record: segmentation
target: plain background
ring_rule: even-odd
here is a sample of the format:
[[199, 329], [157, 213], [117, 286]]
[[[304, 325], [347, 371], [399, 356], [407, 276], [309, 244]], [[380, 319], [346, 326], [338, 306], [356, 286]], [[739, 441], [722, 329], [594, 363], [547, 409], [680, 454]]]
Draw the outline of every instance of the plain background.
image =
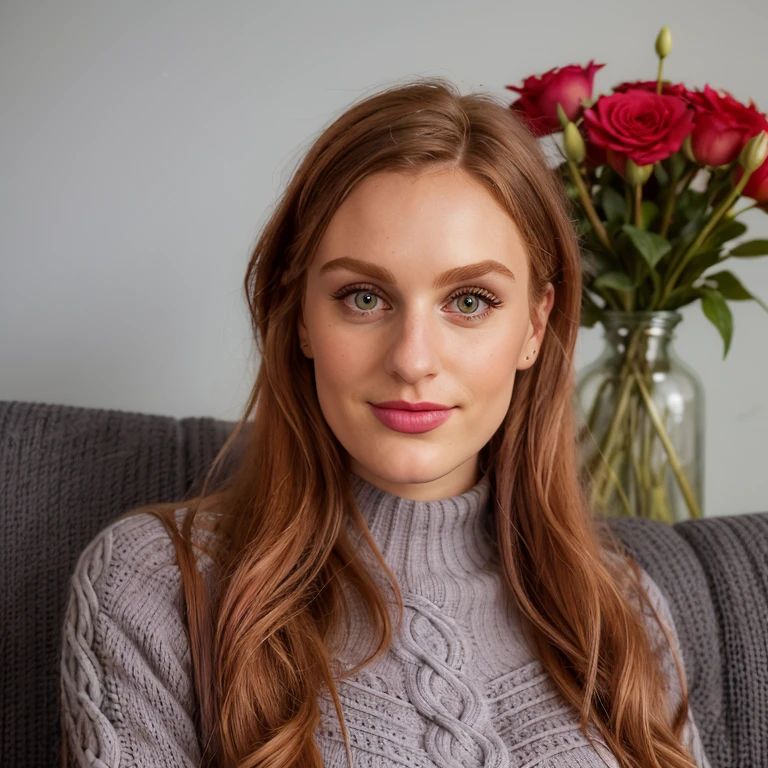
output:
[[[670, 25], [674, 43], [664, 76], [694, 88], [708, 83], [768, 111], [768, 56], [765, 52], [768, 5], [765, 0], [661, 2], [657, 0], [513, 3], [394, 0], [384, 3], [362, 2], [109, 2], [1, 0], [0, 5], [0, 398], [174, 415], [239, 419], [259, 363], [246, 318], [242, 280], [255, 239], [298, 161], [322, 129], [353, 102], [383, 87], [418, 76], [439, 75], [454, 81], [463, 92], [492, 91], [513, 102], [517, 95], [503, 87], [553, 67], [594, 60], [608, 64], [596, 77], [595, 95], [624, 80], [654, 79], [657, 64], [652, 44], [661, 25]], [[754, 302], [731, 303], [735, 338], [724, 362], [722, 341], [697, 304], [684, 308], [675, 343], [679, 355], [701, 374], [706, 393], [706, 515], [768, 511], [768, 315]], [[768, 302], [768, 260], [731, 260], [730, 267], [749, 289]], [[581, 329], [576, 367], [593, 361], [603, 346], [601, 329]], [[749, 238], [768, 237], [768, 214], [752, 212], [742, 219], [750, 226]]]

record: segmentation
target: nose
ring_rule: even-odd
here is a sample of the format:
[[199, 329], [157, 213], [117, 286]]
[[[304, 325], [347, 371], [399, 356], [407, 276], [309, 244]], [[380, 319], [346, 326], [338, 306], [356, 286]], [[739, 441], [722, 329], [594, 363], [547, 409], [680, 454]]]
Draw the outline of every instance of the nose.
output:
[[391, 327], [392, 336], [386, 348], [385, 369], [390, 375], [399, 377], [409, 384], [414, 384], [425, 377], [437, 375], [442, 369], [441, 347], [442, 343], [438, 320], [432, 318], [425, 312], [410, 311], [403, 314], [397, 323], [393, 323]]

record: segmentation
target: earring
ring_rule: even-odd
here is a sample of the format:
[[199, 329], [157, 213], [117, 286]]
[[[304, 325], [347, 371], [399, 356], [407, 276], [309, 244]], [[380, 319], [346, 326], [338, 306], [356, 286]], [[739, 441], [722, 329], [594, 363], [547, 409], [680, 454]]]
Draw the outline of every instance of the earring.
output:
[[[524, 359], [528, 360], [530, 356], [526, 356], [526, 358]], [[532, 354], [535, 354], [536, 350], [533, 350]]]

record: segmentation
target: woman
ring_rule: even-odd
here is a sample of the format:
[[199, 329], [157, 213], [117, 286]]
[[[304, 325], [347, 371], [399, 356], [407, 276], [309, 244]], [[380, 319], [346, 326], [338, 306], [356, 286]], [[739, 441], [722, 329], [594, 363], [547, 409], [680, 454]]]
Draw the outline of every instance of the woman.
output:
[[425, 79], [383, 91], [357, 103], [322, 133], [303, 160], [257, 244], [244, 280], [262, 364], [243, 418], [215, 461], [199, 495], [178, 503], [139, 508], [111, 523], [83, 552], [72, 580], [62, 651], [62, 718], [67, 746], [77, 765], [356, 766], [708, 766], [690, 710], [674, 624], [659, 589], [591, 515], [578, 477], [573, 413], [574, 359], [581, 300], [580, 256], [566, 197], [535, 141], [510, 110], [490, 95], [462, 95], [443, 79]]

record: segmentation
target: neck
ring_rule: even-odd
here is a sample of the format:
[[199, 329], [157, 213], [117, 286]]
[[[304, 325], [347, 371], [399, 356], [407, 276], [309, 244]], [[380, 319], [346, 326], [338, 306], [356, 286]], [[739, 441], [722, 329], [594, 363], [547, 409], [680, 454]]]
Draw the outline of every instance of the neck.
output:
[[413, 582], [431, 574], [441, 574], [461, 578], [489, 560], [495, 552], [490, 504], [490, 480], [487, 474], [466, 492], [447, 498], [426, 501], [404, 498], [377, 487], [355, 473], [350, 473], [351, 483], [358, 505], [371, 533], [386, 561], [397, 577], [401, 587], [408, 588]]

